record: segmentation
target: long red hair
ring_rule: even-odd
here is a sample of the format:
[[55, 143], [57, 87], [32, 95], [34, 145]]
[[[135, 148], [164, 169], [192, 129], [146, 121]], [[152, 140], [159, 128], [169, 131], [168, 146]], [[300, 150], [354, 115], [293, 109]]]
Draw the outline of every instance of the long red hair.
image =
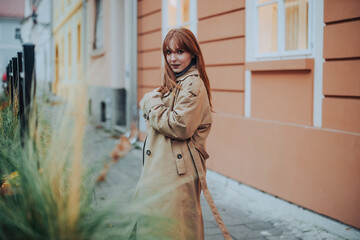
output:
[[173, 40], [175, 44], [178, 48], [188, 52], [196, 58], [196, 66], [201, 78], [205, 85], [208, 97], [211, 108], [212, 108], [210, 87], [210, 83], [205, 69], [205, 64], [203, 56], [200, 47], [196, 38], [192, 32], [188, 29], [182, 27], [180, 28], [171, 29], [166, 36], [164, 40], [162, 45], [162, 49], [165, 61], [165, 71], [163, 79], [163, 84], [159, 90], [159, 92], [164, 93], [171, 92], [175, 88], [182, 88], [176, 83], [176, 79], [175, 75], [166, 59], [166, 53], [169, 48], [170, 41]]

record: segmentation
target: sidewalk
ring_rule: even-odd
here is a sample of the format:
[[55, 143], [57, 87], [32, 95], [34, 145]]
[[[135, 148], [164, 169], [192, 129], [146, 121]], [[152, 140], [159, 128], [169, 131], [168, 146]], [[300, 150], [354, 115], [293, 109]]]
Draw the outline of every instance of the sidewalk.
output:
[[[360, 239], [360, 231], [330, 219], [301, 208], [297, 206], [242, 184], [209, 170], [207, 176], [208, 185], [211, 193], [222, 217], [231, 234], [235, 240], [274, 240], [278, 239], [293, 240], [325, 240], [347, 239], [351, 240]], [[111, 167], [108, 174], [105, 182], [101, 184], [101, 199], [110, 199], [115, 196], [114, 194], [123, 191], [132, 192], [136, 184], [141, 172], [142, 162], [142, 149], [133, 149], [127, 156]], [[86, 161], [101, 163], [106, 159], [118, 140], [112, 137], [110, 133], [106, 133], [101, 129], [97, 129], [93, 126], [89, 124], [85, 137], [84, 149]], [[204, 197], [202, 195], [202, 208], [205, 227], [205, 240], [219, 240], [223, 239]]]

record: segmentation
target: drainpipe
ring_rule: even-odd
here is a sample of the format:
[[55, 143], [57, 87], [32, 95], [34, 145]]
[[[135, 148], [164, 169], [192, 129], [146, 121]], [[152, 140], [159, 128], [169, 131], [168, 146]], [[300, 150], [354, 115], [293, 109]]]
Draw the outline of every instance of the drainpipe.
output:
[[135, 143], [138, 138], [138, 131], [139, 127], [138, 118], [137, 95], [137, 1], [129, 0], [125, 0], [125, 14], [129, 13], [128, 14], [125, 23], [125, 27], [129, 27], [128, 34], [129, 32], [129, 36], [125, 36], [127, 41], [125, 41], [128, 46], [125, 45], [126, 49], [129, 45], [129, 50], [127, 54], [127, 58], [125, 62], [127, 62], [126, 68], [125, 70], [126, 78], [128, 81], [127, 88], [128, 86], [127, 97], [127, 103], [126, 110], [127, 114], [126, 119], [126, 126], [127, 130], [125, 135], [130, 138], [130, 143]]
[[132, 55], [132, 71], [133, 75], [131, 83], [132, 95], [132, 105], [131, 105], [133, 109], [132, 112], [132, 122], [136, 128], [137, 130], [136, 136], [134, 136], [133, 142], [137, 141], [138, 135], [138, 131], [139, 127], [138, 120], [137, 93], [138, 87], [137, 82], [138, 78], [137, 73], [138, 68], [137, 63], [138, 62], [137, 55], [138, 50], [137, 47], [138, 44], [137, 41], [137, 1], [131, 1], [132, 6], [133, 10], [131, 20], [132, 18], [132, 33], [131, 35], [133, 39], [132, 40], [133, 45], [132, 46], [131, 57]]
[[83, 78], [82, 80], [84, 84], [85, 80], [87, 83], [87, 66], [88, 62], [87, 55], [88, 57], [87, 50], [88, 49], [87, 42], [87, 27], [88, 29], [87, 22], [87, 0], [83, 0], [82, 6], [83, 10], [83, 17], [82, 32], [83, 38], [82, 36], [83, 46], [83, 75], [82, 73]]
[[50, 29], [49, 27], [50, 35], [50, 50], [49, 48], [50, 54], [50, 63], [51, 61], [50, 68], [50, 73], [51, 75], [49, 85], [49, 94], [52, 95], [52, 91], [53, 84], [55, 81], [55, 70], [54, 72], [55, 66], [55, 60], [54, 56], [55, 56], [54, 52], [55, 50], [54, 35], [53, 31], [54, 21], [53, 2], [52, 0], [48, 0], [50, 1], [50, 23]]

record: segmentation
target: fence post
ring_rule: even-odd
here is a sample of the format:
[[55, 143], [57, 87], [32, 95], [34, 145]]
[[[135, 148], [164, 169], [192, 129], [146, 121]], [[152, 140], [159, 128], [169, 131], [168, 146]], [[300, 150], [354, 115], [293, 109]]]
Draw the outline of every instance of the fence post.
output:
[[25, 123], [25, 115], [24, 96], [24, 83], [23, 78], [21, 73], [23, 72], [22, 53], [23, 52], [19, 52], [17, 53], [18, 59], [17, 63], [18, 65], [18, 73], [19, 71], [18, 78], [18, 82], [19, 80], [18, 86], [19, 92], [18, 90], [19, 95], [18, 97], [19, 105], [20, 125], [20, 135], [22, 144], [24, 144], [24, 140], [25, 132], [27, 127]]
[[8, 85], [10, 85], [9, 81], [10, 83], [9, 77], [10, 79], [10, 76], [9, 63], [6, 68], [6, 87], [5, 92], [7, 97], [9, 97], [10, 91], [9, 93], [10, 86]]
[[23, 83], [24, 89], [24, 97], [25, 121], [25, 125], [28, 131], [30, 114], [31, 104], [34, 100], [30, 99], [35, 97], [36, 89], [35, 67], [35, 56], [34, 49], [35, 45], [31, 43], [25, 43], [24, 45], [23, 43], [24, 63], [24, 79]]
[[14, 92], [13, 99], [13, 111], [15, 114], [15, 116], [18, 116], [18, 101], [16, 105], [16, 101], [18, 98], [19, 97], [15, 95], [18, 94], [19, 94], [18, 89], [18, 73], [17, 62], [17, 58], [15, 57], [12, 58], [13, 72], [13, 88]]
[[9, 63], [9, 81], [10, 97], [10, 102], [12, 107], [13, 103], [14, 92], [13, 85], [14, 87], [13, 81], [13, 77], [12, 70], [13, 72], [12, 65], [12, 60], [10, 60]]

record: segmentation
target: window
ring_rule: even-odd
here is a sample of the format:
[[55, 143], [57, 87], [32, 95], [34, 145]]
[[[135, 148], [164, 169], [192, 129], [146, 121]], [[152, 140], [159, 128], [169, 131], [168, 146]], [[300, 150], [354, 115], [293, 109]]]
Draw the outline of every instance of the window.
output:
[[246, 52], [252, 56], [252, 60], [259, 60], [263, 58], [280, 58], [303, 57], [311, 55], [312, 46], [310, 18], [312, 10], [311, 7], [313, 0], [248, 0], [247, 3], [249, 13], [246, 19], [247, 29], [251, 29], [249, 32], [247, 42], [251, 47], [251, 51]]
[[95, 24], [94, 31], [95, 29], [94, 36], [93, 49], [102, 49], [103, 45], [103, 7], [102, 0], [95, 0]]
[[166, 34], [171, 28], [178, 27], [184, 27], [190, 29], [197, 36], [197, 19], [196, 0], [163, 0], [162, 5], [163, 12], [162, 20], [163, 18], [162, 29], [162, 34], [164, 38]]
[[63, 81], [64, 77], [64, 68], [65, 64], [64, 63], [65, 59], [64, 55], [65, 49], [64, 39], [62, 36], [61, 41], [61, 55], [60, 60], [61, 58], [60, 70], [61, 68], [60, 73], [60, 77]]
[[77, 26], [77, 62], [80, 63], [81, 61], [81, 26], [79, 23]]
[[71, 78], [71, 73], [72, 69], [71, 64], [71, 55], [72, 51], [71, 42], [71, 32], [69, 32], [68, 35], [68, 60], [69, 74], [69, 78]]
[[55, 79], [54, 86], [53, 86], [55, 90], [56, 92], [57, 90], [57, 85], [59, 81], [59, 45], [57, 42], [55, 45]]

